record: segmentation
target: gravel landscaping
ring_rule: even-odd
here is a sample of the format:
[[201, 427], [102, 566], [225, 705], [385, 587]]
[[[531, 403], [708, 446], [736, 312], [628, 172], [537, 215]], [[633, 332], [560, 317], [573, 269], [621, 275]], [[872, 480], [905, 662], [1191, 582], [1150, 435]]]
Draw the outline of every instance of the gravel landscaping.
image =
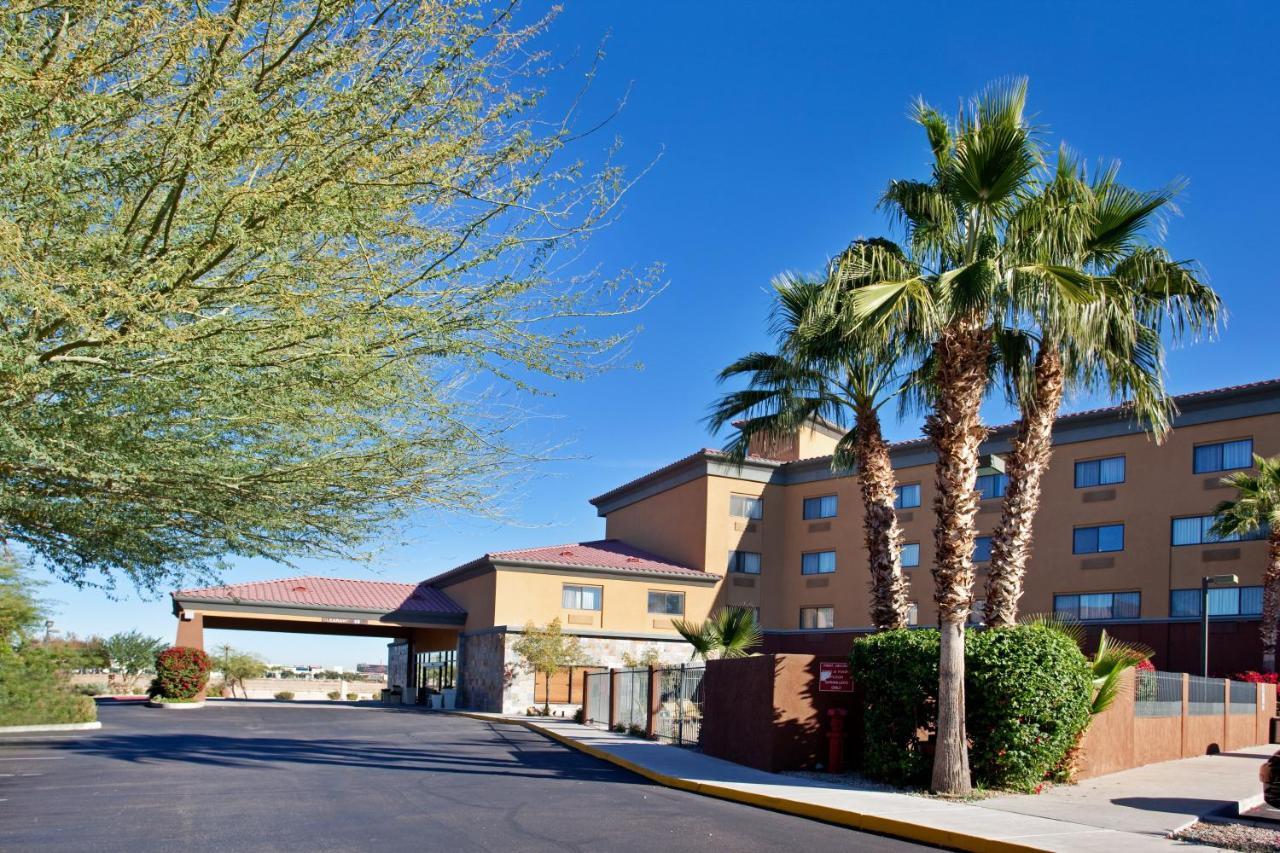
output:
[[1239, 823], [1220, 823], [1198, 822], [1172, 836], [1179, 840], [1231, 850], [1244, 851], [1248, 853], [1273, 853], [1280, 850], [1280, 830]]

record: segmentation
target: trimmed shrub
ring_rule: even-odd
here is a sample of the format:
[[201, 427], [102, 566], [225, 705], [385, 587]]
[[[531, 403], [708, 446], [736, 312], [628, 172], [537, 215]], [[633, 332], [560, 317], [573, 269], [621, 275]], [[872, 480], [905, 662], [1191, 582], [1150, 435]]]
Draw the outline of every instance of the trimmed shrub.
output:
[[354, 692], [350, 692], [346, 694], [346, 699], [351, 701], [355, 701], [359, 699], [359, 694]]
[[[1059, 766], [1088, 724], [1091, 687], [1089, 663], [1071, 638], [1047, 626], [1020, 626], [1001, 630], [966, 632], [966, 729], [971, 742], [970, 763], [975, 785], [992, 788], [1033, 789], [1050, 771]], [[896, 785], [927, 785], [933, 760], [926, 740], [936, 729], [939, 635], [935, 630], [900, 630], [883, 632], [855, 641], [851, 659], [863, 709], [864, 731], [863, 772]]]
[[1060, 765], [1089, 723], [1092, 681], [1089, 663], [1073, 639], [1062, 632], [1044, 625], [1024, 625], [1002, 629], [968, 633], [966, 645], [966, 729], [971, 740], [970, 763], [975, 783], [985, 787], [1031, 791], [1045, 778], [1049, 772]]
[[55, 663], [50, 656], [37, 649], [24, 649], [21, 653], [0, 647], [0, 726], [37, 725], [91, 722], [97, 719], [95, 703], [91, 697], [76, 693], [58, 676]]
[[927, 783], [931, 765], [919, 732], [934, 730], [938, 676], [939, 636], [936, 631], [902, 629], [883, 632], [860, 639], [854, 643], [851, 660], [863, 709], [864, 731], [863, 770], [869, 775], [897, 785], [917, 785]]
[[80, 695], [92, 697], [104, 694], [107, 690], [107, 686], [103, 684], [79, 684], [72, 687], [73, 691]]
[[202, 650], [189, 647], [170, 647], [159, 654], [156, 659], [156, 677], [152, 685], [152, 695], [167, 699], [190, 700], [195, 699], [207, 684], [211, 667], [210, 657]]
[[326, 694], [328, 699], [333, 700], [337, 700], [341, 699], [341, 695], [340, 691], [331, 691]]
[[274, 694], [275, 700], [288, 701], [293, 700], [295, 694], [291, 691], [279, 691]]

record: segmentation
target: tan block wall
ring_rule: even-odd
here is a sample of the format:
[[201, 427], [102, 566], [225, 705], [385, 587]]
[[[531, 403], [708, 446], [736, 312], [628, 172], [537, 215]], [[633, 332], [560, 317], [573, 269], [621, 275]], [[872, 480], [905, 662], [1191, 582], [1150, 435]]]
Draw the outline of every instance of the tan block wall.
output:
[[[1243, 585], [1260, 585], [1267, 547], [1262, 541], [1172, 547], [1171, 524], [1173, 517], [1207, 514], [1232, 491], [1217, 484], [1222, 475], [1192, 473], [1193, 446], [1202, 443], [1252, 437], [1255, 451], [1265, 456], [1280, 454], [1280, 415], [1267, 415], [1179, 427], [1161, 446], [1142, 434], [1056, 445], [1043, 485], [1043, 502], [1037, 516], [1033, 556], [1020, 609], [1026, 613], [1052, 611], [1054, 594], [1139, 591], [1142, 618], [1168, 617], [1170, 588], [1195, 588], [1204, 574], [1235, 573]], [[730, 576], [722, 585], [715, 603], [759, 606], [764, 628], [797, 629], [802, 606], [832, 606], [838, 629], [869, 626], [869, 592], [860, 496], [855, 478], [847, 476], [785, 486], [710, 475], [615, 511], [607, 517], [607, 534], [716, 572], [724, 572], [729, 550], [748, 550], [762, 554], [762, 574], [757, 577]], [[921, 485], [921, 506], [899, 511], [904, 543], [920, 543], [920, 567], [906, 570], [920, 625], [936, 623], [930, 567], [934, 559], [932, 502], [936, 493], [932, 464], [898, 469], [898, 483]], [[1120, 553], [1072, 555], [1074, 527], [1123, 521], [1126, 547]], [[1122, 454], [1126, 456], [1126, 482], [1087, 490], [1074, 488], [1074, 462]], [[729, 496], [736, 493], [763, 496], [764, 518], [751, 522], [729, 517]], [[800, 562], [803, 552], [836, 550], [837, 572], [821, 576], [802, 576]], [[838, 517], [811, 522], [802, 518], [803, 498], [834, 494], [838, 499]], [[981, 501], [976, 523], [977, 535], [991, 535], [1000, 518], [1001, 500]], [[981, 599], [986, 580], [985, 565], [978, 564], [974, 598]]]
[[[679, 592], [685, 595], [685, 618], [702, 620], [710, 610], [717, 594], [717, 585], [682, 583], [676, 578], [643, 577], [634, 578], [498, 569], [493, 613], [496, 624], [518, 627], [530, 622], [541, 626], [559, 617], [566, 630], [577, 633], [595, 630], [624, 633], [638, 633], [677, 637], [669, 616], [650, 614], [648, 610], [648, 592], [653, 591]], [[594, 586], [602, 588], [602, 606], [600, 611], [570, 610], [562, 608], [564, 584]]]

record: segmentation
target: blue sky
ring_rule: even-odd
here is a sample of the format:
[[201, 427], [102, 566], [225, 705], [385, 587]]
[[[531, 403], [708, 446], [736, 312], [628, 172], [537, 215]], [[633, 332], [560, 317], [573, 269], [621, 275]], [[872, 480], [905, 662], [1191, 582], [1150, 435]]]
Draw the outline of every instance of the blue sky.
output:
[[[590, 244], [587, 259], [613, 269], [662, 261], [669, 287], [637, 320], [644, 327], [630, 354], [644, 369], [622, 369], [577, 385], [552, 386], [556, 396], [534, 402], [543, 419], [525, 432], [531, 442], [569, 439], [571, 459], [550, 463], [509, 502], [508, 522], [434, 515], [417, 517], [408, 541], [389, 549], [374, 567], [309, 563], [301, 571], [415, 582], [487, 551], [598, 538], [604, 529], [586, 499], [719, 439], [708, 435], [701, 421], [716, 390], [714, 374], [740, 353], [767, 347], [768, 280], [782, 270], [814, 271], [851, 239], [888, 230], [874, 202], [889, 178], [925, 175], [927, 154], [921, 133], [906, 118], [909, 100], [918, 95], [947, 110], [989, 81], [1013, 74], [1031, 78], [1030, 109], [1054, 146], [1063, 140], [1090, 159], [1119, 159], [1128, 184], [1157, 187], [1180, 175], [1190, 181], [1165, 242], [1175, 257], [1198, 259], [1227, 303], [1231, 317], [1221, 340], [1170, 353], [1170, 386], [1180, 392], [1280, 376], [1275, 349], [1280, 162], [1275, 155], [1280, 128], [1274, 43], [1280, 32], [1280, 9], [1269, 3], [987, 3], [975, 8], [959, 4], [580, 2], [568, 5], [544, 42], [578, 72], [607, 33], [606, 56], [587, 106], [601, 116], [630, 87], [627, 106], [593, 147], [615, 134], [624, 140], [623, 160], [636, 170], [662, 156], [629, 196], [622, 219]], [[120, 601], [57, 583], [45, 588], [59, 628], [83, 635], [138, 628], [169, 639], [174, 627], [167, 599], [147, 601], [122, 588]], [[208, 642], [230, 642], [278, 662], [343, 664], [384, 659], [383, 641], [209, 631]], [[231, 582], [301, 573], [283, 566], [242, 562], [226, 577]], [[890, 425], [893, 437], [912, 437], [917, 423]], [[1008, 413], [991, 405], [991, 421], [1008, 420]]]

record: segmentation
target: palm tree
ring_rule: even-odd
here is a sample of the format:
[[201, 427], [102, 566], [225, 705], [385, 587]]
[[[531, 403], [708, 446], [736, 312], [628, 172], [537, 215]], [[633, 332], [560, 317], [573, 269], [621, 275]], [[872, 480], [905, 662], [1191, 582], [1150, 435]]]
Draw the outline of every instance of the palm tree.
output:
[[[893, 181], [881, 202], [906, 228], [910, 252], [878, 250], [847, 263], [852, 278], [876, 282], [858, 287], [847, 300], [846, 328], [856, 331], [869, 327], [930, 342], [931, 411], [924, 426], [936, 454], [934, 597], [939, 612], [940, 644], [937, 742], [931, 787], [938, 792], [963, 795], [971, 789], [964, 715], [964, 628], [972, 602], [974, 526], [978, 505], [975, 489], [980, 445], [987, 433], [978, 412], [987, 390], [994, 344], [1005, 326], [1014, 269], [1003, 245], [1007, 222], [1028, 190], [1043, 158], [1033, 131], [1024, 120], [1025, 80], [989, 86], [951, 121], [922, 102], [915, 106], [915, 120], [924, 128], [934, 157], [930, 181]], [[1070, 273], [1029, 264], [1060, 288], [1085, 293], [1089, 285]], [[835, 287], [830, 298], [840, 298], [843, 288]]]
[[[892, 394], [898, 348], [865, 335], [844, 336], [835, 323], [837, 313], [821, 310], [825, 283], [784, 274], [774, 282], [776, 304], [774, 330], [779, 340], [778, 353], [752, 353], [731, 364], [719, 376], [720, 381], [747, 375], [747, 388], [724, 395], [714, 406], [707, 423], [715, 431], [732, 422], [739, 429], [725, 452], [738, 461], [744, 460], [754, 436], [774, 439], [793, 434], [817, 418], [847, 429], [837, 444], [831, 465], [833, 471], [855, 470], [864, 507], [864, 535], [871, 577], [871, 622], [878, 631], [907, 626], [909, 603], [900, 557], [901, 532], [895, 510], [896, 480], [878, 411]], [[856, 241], [845, 255], [865, 253], [873, 241]]]
[[1244, 536], [1261, 531], [1268, 537], [1268, 564], [1263, 575], [1263, 606], [1261, 632], [1264, 672], [1276, 672], [1277, 627], [1280, 622], [1280, 456], [1267, 459], [1255, 454], [1253, 461], [1259, 473], [1254, 475], [1246, 471], [1237, 472], [1223, 478], [1223, 483], [1236, 489], [1238, 493], [1235, 500], [1223, 501], [1216, 508], [1217, 519], [1210, 532], [1213, 536], [1223, 538]]
[[705, 660], [716, 658], [727, 659], [747, 657], [761, 642], [761, 632], [751, 609], [739, 607], [725, 607], [715, 612], [705, 622], [696, 623], [683, 619], [672, 620], [673, 627], [694, 647], [693, 657]]
[[[1172, 261], [1163, 251], [1145, 244], [1146, 233], [1176, 195], [1177, 187], [1142, 193], [1119, 184], [1114, 164], [1090, 180], [1083, 166], [1063, 148], [1059, 152], [1056, 171], [1020, 203], [1005, 235], [1008, 254], [1028, 262], [1014, 268], [1012, 306], [1032, 327], [1026, 352], [1036, 351], [1029, 364], [1006, 364], [1020, 417], [1007, 462], [1008, 480], [999, 524], [993, 534], [991, 561], [985, 592], [985, 624], [998, 628], [1015, 624], [1031, 545], [1042, 476], [1050, 461], [1052, 428], [1068, 387], [1130, 397], [1131, 412], [1161, 441], [1168, 431], [1172, 405], [1164, 390], [1161, 332], [1167, 324], [1176, 338], [1216, 328], [1220, 304], [1216, 293], [1196, 277], [1192, 264]], [[1091, 283], [1091, 298], [1085, 299], [1056, 285], [1064, 275]]]

